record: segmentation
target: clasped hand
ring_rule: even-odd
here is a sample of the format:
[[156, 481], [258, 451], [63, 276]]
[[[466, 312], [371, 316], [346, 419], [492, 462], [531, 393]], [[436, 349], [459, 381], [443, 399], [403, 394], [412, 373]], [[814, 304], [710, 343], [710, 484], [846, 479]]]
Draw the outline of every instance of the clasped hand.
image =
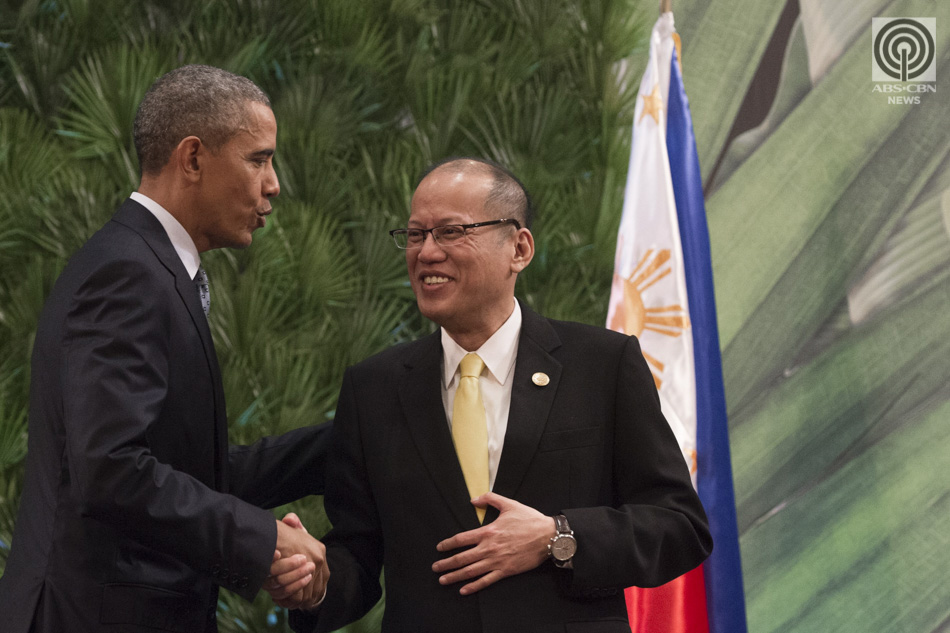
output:
[[493, 506], [500, 511], [499, 517], [493, 522], [476, 529], [460, 533], [439, 543], [436, 548], [443, 553], [465, 546], [471, 548], [433, 564], [432, 571], [441, 574], [439, 582], [444, 585], [477, 578], [461, 587], [460, 594], [467, 595], [474, 593], [506, 577], [525, 572], [537, 567], [548, 558], [548, 544], [556, 532], [556, 525], [553, 518], [545, 515], [530, 507], [508, 498], [489, 492], [471, 501], [477, 507]]
[[322, 543], [311, 537], [295, 513], [290, 513], [277, 523], [278, 529], [277, 544], [269, 576], [262, 587], [269, 593], [276, 604], [284, 608], [313, 609], [321, 603], [325, 595], [329, 572], [326, 560], [326, 549]]

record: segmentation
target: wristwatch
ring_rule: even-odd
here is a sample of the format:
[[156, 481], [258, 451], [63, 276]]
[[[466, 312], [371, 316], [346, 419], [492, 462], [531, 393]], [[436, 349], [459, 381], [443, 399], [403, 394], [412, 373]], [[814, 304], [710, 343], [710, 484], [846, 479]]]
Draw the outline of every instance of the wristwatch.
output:
[[557, 534], [552, 538], [548, 548], [554, 563], [558, 568], [572, 569], [572, 559], [576, 551], [577, 545], [574, 534], [569, 525], [566, 516], [560, 514], [554, 516], [557, 530]]

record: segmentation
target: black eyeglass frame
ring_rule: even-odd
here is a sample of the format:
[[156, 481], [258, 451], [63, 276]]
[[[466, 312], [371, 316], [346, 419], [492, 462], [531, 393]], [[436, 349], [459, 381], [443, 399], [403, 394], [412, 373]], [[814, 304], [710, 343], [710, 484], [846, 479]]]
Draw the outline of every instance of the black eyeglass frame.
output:
[[[408, 228], [396, 229], [389, 231], [395, 242], [397, 247], [402, 250], [411, 250], [423, 247], [427, 234], [432, 235], [435, 242], [441, 246], [446, 245], [454, 245], [461, 243], [461, 239], [456, 242], [452, 242], [444, 244], [437, 238], [433, 232], [449, 228], [459, 228], [463, 230], [462, 238], [466, 235], [468, 230], [480, 227], [490, 226], [504, 224], [513, 224], [517, 229], [521, 229], [521, 224], [517, 219], [511, 218], [506, 218], [488, 221], [468, 224], [455, 224], [438, 226], [427, 229], [413, 228]], [[408, 243], [408, 234], [409, 230], [422, 232], [423, 236], [422, 241], [417, 245], [411, 247]], [[407, 242], [406, 246], [400, 246], [397, 235], [401, 235], [406, 236]]]

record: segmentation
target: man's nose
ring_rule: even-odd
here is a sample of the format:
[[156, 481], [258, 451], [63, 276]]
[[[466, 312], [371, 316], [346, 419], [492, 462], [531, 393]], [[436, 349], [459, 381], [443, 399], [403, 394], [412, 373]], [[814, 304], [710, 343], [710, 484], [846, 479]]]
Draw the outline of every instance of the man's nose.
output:
[[268, 168], [268, 173], [265, 177], [262, 183], [262, 192], [265, 198], [273, 198], [278, 196], [280, 191], [279, 179], [273, 166], [271, 163]]
[[437, 243], [434, 236], [431, 232], [425, 235], [425, 238], [419, 250], [419, 258], [427, 261], [440, 260], [445, 257], [445, 252], [441, 245]]

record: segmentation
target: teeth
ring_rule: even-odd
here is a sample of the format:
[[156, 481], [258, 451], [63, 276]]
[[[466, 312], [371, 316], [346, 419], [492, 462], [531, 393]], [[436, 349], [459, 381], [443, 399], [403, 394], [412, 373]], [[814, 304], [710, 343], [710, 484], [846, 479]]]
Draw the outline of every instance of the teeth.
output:
[[445, 277], [433, 276], [427, 276], [423, 278], [424, 284], [438, 284], [445, 283], [449, 281], [449, 279]]

